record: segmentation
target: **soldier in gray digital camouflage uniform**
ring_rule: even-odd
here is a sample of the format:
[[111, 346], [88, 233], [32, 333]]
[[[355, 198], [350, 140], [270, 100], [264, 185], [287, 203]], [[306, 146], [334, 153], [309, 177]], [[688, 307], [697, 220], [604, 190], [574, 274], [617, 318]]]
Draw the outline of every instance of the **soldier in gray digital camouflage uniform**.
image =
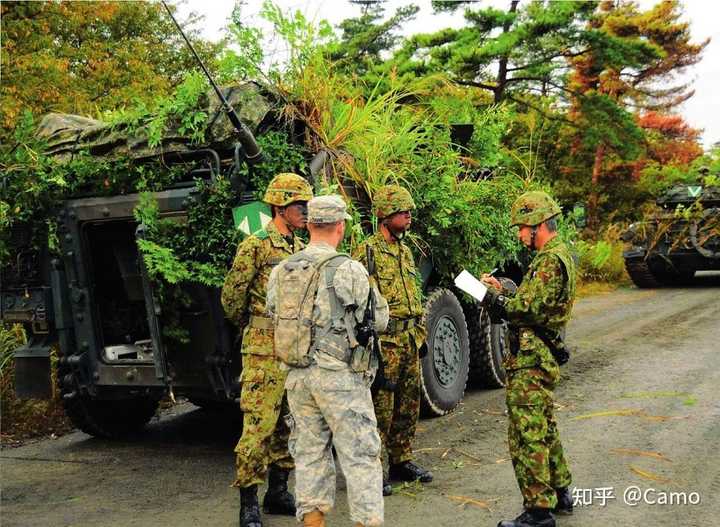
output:
[[[321, 274], [312, 312], [313, 339], [309, 354], [309, 367], [291, 368], [286, 381], [287, 396], [292, 417], [289, 448], [296, 465], [296, 484], [295, 493], [298, 519], [307, 527], [324, 527], [324, 515], [334, 506], [335, 486], [335, 466], [330, 445], [334, 446], [346, 479], [351, 520], [358, 526], [377, 526], [383, 524], [382, 469], [380, 458], [380, 442], [370, 389], [376, 368], [372, 361], [359, 368], [353, 353], [361, 348], [350, 348], [355, 335], [349, 335], [336, 306], [342, 306], [356, 325], [362, 321], [370, 289], [368, 274], [363, 265], [346, 255], [335, 259], [334, 272]], [[335, 195], [314, 198], [308, 202], [308, 226], [310, 242], [307, 248], [286, 260], [317, 262], [337, 253], [336, 248], [343, 239], [345, 230], [346, 207], [341, 197]], [[267, 312], [272, 314], [283, 305], [282, 262], [270, 274], [267, 297]], [[375, 317], [376, 331], [384, 331], [388, 320], [387, 304], [375, 289], [378, 308]], [[326, 331], [333, 331], [331, 345], [317, 335], [327, 335]]]

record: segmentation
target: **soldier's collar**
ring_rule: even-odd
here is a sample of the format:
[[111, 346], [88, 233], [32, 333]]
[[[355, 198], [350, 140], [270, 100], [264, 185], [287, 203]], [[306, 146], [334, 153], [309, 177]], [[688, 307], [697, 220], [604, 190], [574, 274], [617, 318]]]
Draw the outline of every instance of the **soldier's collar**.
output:
[[291, 245], [288, 241], [279, 231], [274, 223], [270, 221], [265, 228], [273, 245], [277, 247], [284, 247], [288, 248], [293, 249], [294, 243], [294, 236], [293, 238], [293, 242]]
[[546, 242], [542, 249], [537, 252], [539, 253], [544, 252], [553, 248], [557, 246], [562, 243], [562, 238], [558, 235], [556, 235], [556, 236]]
[[[384, 250], [392, 254], [398, 251], [402, 251], [403, 243], [400, 239], [394, 243], [391, 243], [386, 240], [382, 232], [377, 231], [374, 236], [379, 246], [379, 249]], [[397, 246], [397, 251], [393, 250]]]

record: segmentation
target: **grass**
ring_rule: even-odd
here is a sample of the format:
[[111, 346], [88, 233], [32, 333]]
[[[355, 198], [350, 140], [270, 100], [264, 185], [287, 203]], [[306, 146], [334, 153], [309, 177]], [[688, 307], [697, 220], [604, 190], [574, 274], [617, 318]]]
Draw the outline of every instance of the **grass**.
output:
[[589, 296], [611, 292], [619, 287], [630, 285], [631, 281], [626, 271], [623, 257], [624, 243], [619, 239], [625, 227], [611, 224], [602, 231], [597, 240], [576, 240], [575, 249], [578, 258], [577, 265], [578, 288], [577, 293], [579, 297]]
[[[50, 400], [18, 399], [15, 394], [15, 373], [14, 350], [26, 341], [25, 333], [20, 325], [15, 325], [8, 327], [0, 326], [0, 411], [2, 415], [2, 420], [0, 428], [0, 441], [4, 447], [22, 444], [27, 439], [52, 435], [58, 436], [71, 431], [73, 427], [65, 416], [59, 392], [56, 388], [56, 376], [53, 369], [52, 379], [53, 391], [53, 396]], [[53, 365], [56, 361], [57, 355], [53, 350], [51, 361]]]
[[607, 294], [612, 292], [624, 284], [613, 283], [613, 284], [606, 282], [582, 282], [578, 284], [576, 292], [578, 298], [587, 297], [602, 294]]

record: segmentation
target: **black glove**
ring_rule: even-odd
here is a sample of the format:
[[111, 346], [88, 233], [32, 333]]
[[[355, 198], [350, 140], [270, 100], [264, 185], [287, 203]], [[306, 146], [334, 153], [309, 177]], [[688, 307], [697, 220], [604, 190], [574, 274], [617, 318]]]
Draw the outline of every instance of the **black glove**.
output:
[[507, 320], [507, 313], [505, 307], [509, 298], [491, 288], [488, 289], [482, 303], [486, 309], [493, 323], [499, 323], [503, 320]]

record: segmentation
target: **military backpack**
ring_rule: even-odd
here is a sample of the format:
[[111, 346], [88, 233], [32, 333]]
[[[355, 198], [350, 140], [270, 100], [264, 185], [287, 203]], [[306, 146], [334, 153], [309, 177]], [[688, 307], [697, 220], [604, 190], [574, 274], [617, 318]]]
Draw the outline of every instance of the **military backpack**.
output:
[[275, 354], [278, 359], [292, 367], [306, 367], [310, 365], [313, 340], [313, 313], [323, 269], [329, 270], [326, 280], [333, 278], [336, 268], [349, 258], [347, 254], [336, 253], [320, 259], [314, 259], [303, 251], [288, 258], [278, 266], [277, 285], [278, 290], [274, 318], [274, 338]]

